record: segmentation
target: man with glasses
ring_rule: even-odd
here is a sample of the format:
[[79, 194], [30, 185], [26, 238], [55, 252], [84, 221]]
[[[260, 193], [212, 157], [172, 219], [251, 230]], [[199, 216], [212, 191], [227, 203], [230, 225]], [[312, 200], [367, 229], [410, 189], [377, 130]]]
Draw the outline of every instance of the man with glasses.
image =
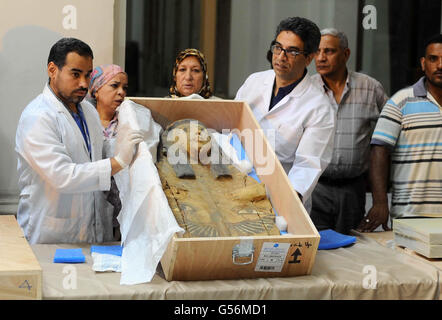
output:
[[238, 91], [235, 100], [245, 100], [251, 108], [256, 118], [274, 149], [277, 156], [285, 170], [294, 189], [300, 197], [308, 212], [311, 207], [310, 196], [320, 176], [330, 161], [332, 154], [335, 120], [335, 114], [324, 94], [313, 85], [306, 69], [312, 60], [318, 48], [320, 40], [320, 32], [318, 27], [308, 19], [297, 17], [292, 17], [281, 21], [277, 28], [275, 37], [271, 45], [271, 57], [272, 69], [250, 75]]
[[332, 160], [320, 178], [312, 196], [312, 204], [311, 219], [319, 230], [332, 229], [345, 234], [358, 226], [365, 214], [366, 185], [369, 164], [370, 142], [372, 133], [380, 112], [388, 98], [381, 84], [376, 80], [366, 75], [348, 70], [346, 64], [350, 56], [347, 37], [344, 33], [332, 28], [321, 30], [321, 41], [315, 59], [316, 69], [318, 73], [312, 76], [312, 80], [328, 97], [337, 114], [336, 131], [334, 142], [334, 150]]

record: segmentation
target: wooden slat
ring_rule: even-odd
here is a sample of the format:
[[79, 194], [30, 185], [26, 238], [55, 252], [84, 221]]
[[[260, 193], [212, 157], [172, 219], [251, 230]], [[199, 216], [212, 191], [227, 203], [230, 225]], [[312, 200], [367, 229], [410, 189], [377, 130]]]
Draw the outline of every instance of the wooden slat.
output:
[[[176, 261], [172, 276], [169, 280], [203, 280], [226, 279], [251, 278], [280, 277], [296, 276], [310, 274], [308, 271], [310, 264], [316, 253], [316, 250], [306, 250], [305, 245], [301, 248], [295, 245], [300, 243], [304, 245], [308, 241], [312, 246], [316, 245], [310, 237], [274, 237], [268, 236], [266, 237], [253, 237], [253, 245], [255, 249], [253, 263], [245, 265], [236, 265], [232, 263], [232, 248], [240, 243], [240, 239], [236, 239], [231, 237], [221, 238], [195, 238], [183, 239], [175, 238], [175, 243], [178, 247], [176, 257]], [[254, 272], [260, 251], [264, 242], [287, 243], [294, 243], [290, 248], [282, 271], [277, 273], [273, 272]], [[298, 248], [302, 254], [297, 259], [298, 263], [289, 263], [293, 258], [292, 256]]]
[[42, 270], [36, 258], [24, 236], [13, 214], [12, 215], [0, 216], [0, 299], [41, 299], [41, 292]]
[[215, 71], [216, 49], [216, 29], [217, 7], [217, 0], [205, 0], [201, 2], [201, 50], [205, 56], [207, 63], [209, 81], [213, 90], [215, 83]]
[[130, 97], [129, 99], [139, 104], [149, 108], [155, 121], [164, 127], [172, 122], [183, 119], [195, 119], [200, 121], [208, 127], [212, 128], [218, 131], [222, 131], [222, 129], [238, 128], [241, 117], [243, 102], [228, 100], [199, 100], [147, 98]]

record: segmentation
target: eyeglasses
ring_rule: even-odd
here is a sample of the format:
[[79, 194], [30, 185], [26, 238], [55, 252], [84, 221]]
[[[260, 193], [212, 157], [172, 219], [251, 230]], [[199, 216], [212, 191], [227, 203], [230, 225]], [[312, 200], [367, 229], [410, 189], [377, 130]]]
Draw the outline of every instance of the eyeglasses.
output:
[[279, 55], [283, 50], [287, 57], [288, 56], [296, 57], [297, 55], [306, 54], [308, 53], [304, 51], [300, 51], [296, 49], [285, 49], [280, 46], [276, 44], [271, 46], [271, 52], [276, 55]]

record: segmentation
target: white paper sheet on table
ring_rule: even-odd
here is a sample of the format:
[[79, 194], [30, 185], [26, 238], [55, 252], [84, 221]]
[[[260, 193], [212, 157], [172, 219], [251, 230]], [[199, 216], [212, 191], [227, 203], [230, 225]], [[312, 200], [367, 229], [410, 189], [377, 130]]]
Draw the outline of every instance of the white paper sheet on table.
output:
[[155, 274], [157, 266], [171, 238], [176, 232], [183, 233], [184, 231], [177, 223], [170, 208], [166, 197], [163, 191], [160, 179], [155, 164], [161, 128], [159, 124], [155, 123], [151, 116], [150, 110], [129, 100], [125, 100], [119, 107], [118, 120], [118, 131], [132, 129], [143, 131], [145, 139], [139, 145], [131, 165], [118, 173], [114, 177], [120, 193], [122, 208], [118, 217], [122, 239], [123, 250], [121, 268], [122, 272], [120, 283], [127, 285], [150, 282]]

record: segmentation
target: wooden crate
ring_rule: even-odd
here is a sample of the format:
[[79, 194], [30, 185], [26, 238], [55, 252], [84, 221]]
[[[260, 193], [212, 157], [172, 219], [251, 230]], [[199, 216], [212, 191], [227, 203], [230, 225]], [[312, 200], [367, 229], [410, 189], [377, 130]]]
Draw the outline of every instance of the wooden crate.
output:
[[13, 215], [0, 216], [0, 299], [42, 299], [42, 269], [17, 222]]
[[[169, 244], [161, 262], [167, 280], [195, 280], [280, 277], [306, 275], [311, 273], [319, 244], [320, 236], [296, 193], [291, 186], [287, 176], [254, 117], [250, 108], [245, 102], [226, 100], [202, 100], [139, 98], [134, 97], [129, 99], [150, 109], [154, 120], [164, 127], [174, 121], [187, 118], [199, 120], [207, 126], [220, 132], [224, 129], [237, 129], [241, 132], [252, 131], [256, 140], [263, 141], [261, 148], [255, 148], [249, 143], [243, 143], [247, 155], [254, 165], [262, 182], [266, 185], [271, 202], [277, 213], [286, 219], [290, 235], [274, 236], [197, 238], [181, 238], [175, 235]], [[274, 161], [275, 168], [272, 172], [262, 173], [270, 161]]]

